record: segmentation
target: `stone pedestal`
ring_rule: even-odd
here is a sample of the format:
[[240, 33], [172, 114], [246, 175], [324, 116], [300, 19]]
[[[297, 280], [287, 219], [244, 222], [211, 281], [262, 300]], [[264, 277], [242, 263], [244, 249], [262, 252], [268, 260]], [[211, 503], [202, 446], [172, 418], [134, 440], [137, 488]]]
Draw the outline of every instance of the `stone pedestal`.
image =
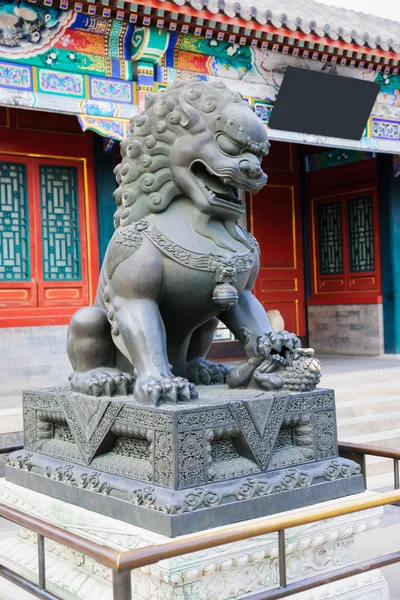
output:
[[[133, 591], [132, 600], [233, 600], [274, 587], [279, 583], [277, 534], [270, 534], [164, 561], [132, 572]], [[287, 569], [289, 582], [343, 567], [355, 561], [354, 540], [356, 534], [378, 526], [382, 510], [378, 508], [288, 530], [286, 535]], [[49, 497], [0, 479], [0, 502], [11, 506], [83, 536], [122, 551], [154, 543], [167, 542], [166, 537]], [[47, 540], [46, 545], [47, 584], [49, 590], [66, 600], [112, 600], [111, 572], [87, 557]], [[293, 596], [297, 600], [333, 599], [338, 600], [389, 600], [387, 585], [380, 571], [373, 571]], [[33, 580], [37, 579], [37, 559], [36, 536], [24, 529], [20, 528], [0, 540], [0, 563], [23, 574]], [[24, 599], [29, 596], [0, 579], [0, 600]]]
[[332, 390], [320, 389], [305, 393], [267, 392], [257, 389], [230, 389], [222, 385], [199, 387], [199, 399], [192, 402], [154, 406], [140, 404], [131, 397], [97, 398], [74, 393], [65, 388], [50, 388], [24, 392], [24, 426], [25, 448], [10, 455], [5, 474], [8, 481], [103, 514], [172, 537], [301, 507], [365, 491], [359, 465], [338, 456], [334, 394]]

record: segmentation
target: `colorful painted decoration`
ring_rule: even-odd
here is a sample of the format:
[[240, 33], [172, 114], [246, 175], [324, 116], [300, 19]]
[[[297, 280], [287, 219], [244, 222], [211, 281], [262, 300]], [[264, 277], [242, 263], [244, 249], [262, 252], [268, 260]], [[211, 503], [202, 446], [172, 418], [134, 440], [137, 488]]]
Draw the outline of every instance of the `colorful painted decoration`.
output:
[[128, 134], [129, 120], [118, 119], [114, 119], [103, 117], [95, 117], [84, 115], [78, 115], [78, 119], [83, 131], [90, 130], [94, 131], [105, 137], [120, 141], [124, 139]]
[[138, 28], [133, 32], [131, 43], [131, 58], [135, 61], [145, 61], [151, 64], [156, 64], [160, 62], [166, 51], [169, 43], [169, 32], [165, 29], [157, 29], [146, 27]]
[[373, 117], [372, 120], [372, 138], [379, 138], [389, 140], [400, 140], [400, 119], [396, 121], [392, 120]]
[[0, 62], [0, 86], [21, 90], [32, 90], [32, 69], [28, 66], [22, 66], [16, 63], [10, 63]]
[[307, 171], [312, 171], [360, 161], [375, 157], [377, 155], [372, 152], [357, 151], [338, 149], [331, 149], [331, 150], [307, 156], [305, 160], [306, 168]]
[[[382, 90], [361, 141], [345, 144], [355, 150], [357, 156], [381, 150], [393, 151], [394, 144], [400, 144], [400, 75], [387, 72], [353, 68], [326, 60], [319, 60], [276, 51], [266, 43], [262, 47], [248, 46], [233, 36], [218, 39], [169, 30], [165, 26], [136, 28], [125, 20], [54, 8], [26, 0], [15, 2], [0, 0], [0, 104], [50, 110], [80, 115], [83, 125], [113, 139], [122, 139], [128, 120], [145, 102], [147, 97], [176, 81], [186, 81], [196, 77], [211, 82], [223, 80], [228, 88], [237, 91], [252, 105], [262, 122], [268, 127], [269, 119], [286, 70], [289, 65], [347, 76], [379, 81]], [[343, 147], [343, 140], [309, 135], [298, 132], [275, 132], [269, 129], [270, 139], [327, 145], [338, 148]], [[16, 18], [22, 24], [16, 36], [15, 29]], [[133, 63], [137, 80], [133, 83]]]
[[76, 14], [71, 10], [65, 11], [32, 3], [27, 0], [9, 1], [3, 0], [0, 4], [0, 56], [10, 56], [14, 59], [33, 57], [54, 45], [63, 35], [65, 31], [74, 21]]

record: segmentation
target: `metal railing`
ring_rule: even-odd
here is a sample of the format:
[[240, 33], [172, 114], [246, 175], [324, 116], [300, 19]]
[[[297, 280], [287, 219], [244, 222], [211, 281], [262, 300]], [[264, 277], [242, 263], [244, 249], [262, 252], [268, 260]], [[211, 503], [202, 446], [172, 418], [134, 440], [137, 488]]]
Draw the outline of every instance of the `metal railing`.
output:
[[394, 489], [400, 489], [400, 475], [399, 470], [400, 452], [399, 450], [377, 447], [369, 445], [365, 445], [346, 442], [339, 442], [339, 452], [342, 457], [350, 459], [360, 465], [362, 474], [363, 474], [366, 488], [367, 488], [367, 473], [366, 456], [374, 456], [386, 458], [393, 460]]
[[[26, 514], [19, 510], [0, 503], [0, 517], [35, 532], [38, 536], [38, 583], [33, 582], [0, 564], [0, 575], [43, 600], [63, 600], [46, 589], [45, 538], [55, 542], [68, 547], [93, 559], [112, 570], [113, 600], [132, 600], [131, 570], [154, 564], [165, 559], [176, 557], [270, 533], [278, 533], [279, 587], [247, 596], [244, 600], [276, 600], [332, 582], [395, 563], [400, 562], [400, 551], [367, 560], [293, 583], [287, 583], [286, 563], [285, 530], [292, 528], [395, 503], [400, 501], [400, 489], [362, 498], [358, 497], [324, 506], [306, 508], [294, 514], [281, 514], [254, 521], [202, 532], [198, 535], [184, 536], [157, 545], [153, 544], [122, 552], [87, 539], [47, 522]], [[349, 451], [363, 455], [367, 454], [364, 447], [351, 444], [340, 444], [344, 452]], [[400, 453], [383, 450], [389, 459]], [[373, 447], [374, 452], [381, 450]]]

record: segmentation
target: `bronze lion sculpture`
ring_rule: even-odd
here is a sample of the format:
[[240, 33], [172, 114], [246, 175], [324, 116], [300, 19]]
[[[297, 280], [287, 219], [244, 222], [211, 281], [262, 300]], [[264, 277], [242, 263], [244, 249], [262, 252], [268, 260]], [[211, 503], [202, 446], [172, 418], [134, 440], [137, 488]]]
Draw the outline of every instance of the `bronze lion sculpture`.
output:
[[[245, 209], [237, 189], [254, 194], [264, 187], [267, 178], [260, 165], [269, 148], [266, 129], [249, 104], [220, 82], [211, 84], [198, 80], [176, 83], [160, 94], [150, 97], [142, 114], [131, 122], [130, 135], [121, 145], [122, 162], [114, 169], [119, 186], [114, 194], [117, 206], [115, 217], [116, 230], [110, 242], [101, 271], [95, 305], [78, 311], [69, 326], [67, 346], [73, 370], [69, 386], [75, 391], [96, 396], [134, 393], [136, 401], [147, 402], [189, 400], [197, 395], [195, 384], [226, 383], [233, 387], [260, 385], [268, 389], [312, 389], [319, 380], [319, 364], [308, 350], [301, 350], [299, 338], [287, 332], [273, 332], [264, 308], [252, 293], [259, 268], [259, 253], [257, 241], [237, 223]], [[205, 360], [219, 318], [243, 344], [247, 359], [244, 364], [232, 370]], [[303, 367], [308, 377], [302, 378]]]

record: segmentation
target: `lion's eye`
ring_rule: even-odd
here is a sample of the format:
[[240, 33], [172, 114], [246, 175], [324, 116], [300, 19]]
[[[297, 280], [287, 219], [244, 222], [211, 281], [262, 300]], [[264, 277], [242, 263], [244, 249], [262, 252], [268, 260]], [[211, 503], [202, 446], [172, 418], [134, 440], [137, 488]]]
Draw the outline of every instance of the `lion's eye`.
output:
[[241, 153], [241, 147], [234, 143], [229, 138], [222, 134], [217, 136], [216, 142], [220, 150], [224, 153], [230, 156], [239, 156]]

